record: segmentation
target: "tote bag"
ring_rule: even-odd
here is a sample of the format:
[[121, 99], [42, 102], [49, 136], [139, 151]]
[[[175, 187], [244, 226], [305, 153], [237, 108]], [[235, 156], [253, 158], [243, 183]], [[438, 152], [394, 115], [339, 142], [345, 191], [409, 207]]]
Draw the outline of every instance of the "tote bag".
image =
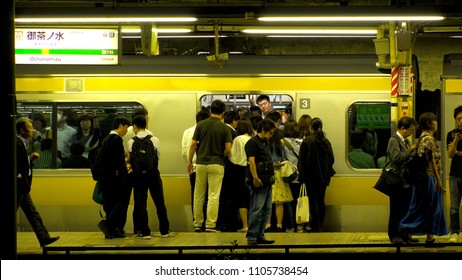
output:
[[302, 184], [300, 190], [299, 196], [297, 200], [296, 216], [296, 220], [297, 224], [301, 224], [306, 223], [309, 221], [309, 215], [310, 217], [309, 210], [309, 203], [305, 184]]
[[92, 197], [93, 201], [97, 203], [98, 204], [103, 204], [104, 202], [103, 194], [102, 189], [101, 183], [98, 180], [95, 184], [95, 185]]

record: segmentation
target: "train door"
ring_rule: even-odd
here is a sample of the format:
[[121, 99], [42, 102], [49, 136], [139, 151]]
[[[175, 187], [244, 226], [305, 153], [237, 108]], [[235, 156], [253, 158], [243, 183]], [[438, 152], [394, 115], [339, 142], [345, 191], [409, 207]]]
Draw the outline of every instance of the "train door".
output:
[[[443, 183], [447, 191], [444, 197], [445, 214], [447, 213], [446, 219], [448, 228], [450, 227], [449, 211], [450, 205], [450, 196], [449, 175], [451, 160], [447, 155], [447, 136], [448, 132], [456, 128], [457, 126], [454, 116], [454, 109], [462, 105], [462, 54], [455, 54], [451, 55], [445, 55], [444, 59], [442, 80], [443, 82], [443, 92], [441, 100], [442, 116], [440, 132], [441, 130], [441, 142], [440, 149], [442, 153], [444, 178]], [[462, 216], [459, 216], [460, 222], [462, 224]]]

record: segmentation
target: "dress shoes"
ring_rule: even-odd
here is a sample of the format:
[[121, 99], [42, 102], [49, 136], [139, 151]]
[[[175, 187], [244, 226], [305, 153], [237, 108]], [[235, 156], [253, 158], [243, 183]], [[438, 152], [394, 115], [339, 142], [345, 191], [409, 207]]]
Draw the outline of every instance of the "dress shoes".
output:
[[259, 244], [272, 244], [276, 241], [272, 240], [262, 239], [258, 239], [255, 241]]
[[98, 228], [102, 231], [105, 236], [106, 239], [112, 239], [114, 238], [110, 232], [109, 233], [109, 229], [105, 220], [103, 220], [99, 222], [97, 226], [98, 226]]
[[248, 240], [247, 243], [248, 246], [257, 246], [258, 244], [256, 240]]
[[116, 230], [112, 232], [110, 230], [109, 234], [113, 237], [111, 238], [125, 238], [126, 236], [125, 231], [122, 229], [116, 229]]
[[55, 242], [56, 241], [61, 237], [57, 236], [55, 237], [51, 237], [44, 239], [40, 241], [40, 246], [43, 247]]
[[403, 240], [404, 242], [409, 244], [410, 243], [418, 243], [419, 241], [419, 239], [415, 238], [411, 237], [413, 236], [407, 236], [409, 237], [403, 238]]

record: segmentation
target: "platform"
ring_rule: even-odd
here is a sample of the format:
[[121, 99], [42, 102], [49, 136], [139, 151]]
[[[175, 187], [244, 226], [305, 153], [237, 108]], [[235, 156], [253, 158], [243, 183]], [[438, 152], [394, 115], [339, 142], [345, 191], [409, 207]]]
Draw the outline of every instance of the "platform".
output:
[[153, 233], [150, 240], [142, 239], [134, 235], [130, 235], [125, 238], [105, 239], [101, 232], [55, 232], [50, 234], [54, 236], [59, 235], [60, 239], [54, 243], [41, 248], [33, 232], [18, 232], [17, 250], [18, 258], [33, 258], [37, 257], [50, 258], [65, 258], [70, 256], [81, 258], [93, 258], [97, 255], [103, 255], [111, 257], [134, 254], [145, 255], [151, 258], [183, 259], [192, 258], [220, 259], [261, 258], [272, 258], [276, 256], [295, 257], [299, 258], [311, 254], [335, 254], [339, 253], [354, 254], [366, 254], [370, 253], [385, 254], [392, 258], [404, 253], [421, 254], [431, 254], [442, 253], [462, 255], [462, 241], [455, 243], [447, 243], [448, 236], [436, 237], [436, 243], [430, 246], [425, 245], [425, 236], [417, 236], [419, 243], [396, 245], [389, 242], [387, 234], [383, 232], [354, 232], [292, 233], [266, 233], [267, 238], [276, 240], [274, 244], [268, 245], [248, 246], [244, 233], [231, 233], [227, 232], [211, 233], [177, 232], [174, 237], [161, 238], [159, 233]]

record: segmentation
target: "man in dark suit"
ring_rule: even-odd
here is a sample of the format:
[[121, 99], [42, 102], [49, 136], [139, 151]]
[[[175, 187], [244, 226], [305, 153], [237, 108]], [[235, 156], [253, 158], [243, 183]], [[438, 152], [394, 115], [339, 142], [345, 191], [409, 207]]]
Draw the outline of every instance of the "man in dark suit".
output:
[[[410, 145], [408, 138], [410, 136], [414, 133], [416, 122], [413, 118], [405, 116], [398, 121], [396, 134], [392, 135], [389, 140], [387, 150], [387, 162], [389, 161], [390, 165], [385, 167], [400, 170], [402, 165], [411, 154], [417, 148], [417, 144]], [[411, 189], [409, 185], [403, 182], [401, 186], [396, 186], [395, 191], [390, 197], [390, 210], [388, 228], [388, 235], [391, 242], [395, 244], [399, 244], [405, 242], [418, 242], [418, 239], [413, 238], [409, 235], [402, 235], [398, 232], [401, 219], [405, 216], [408, 210], [411, 198]]]
[[34, 152], [29, 156], [27, 152], [29, 141], [32, 137], [34, 131], [32, 123], [30, 119], [23, 117], [17, 120], [16, 125], [17, 139], [16, 143], [17, 147], [16, 159], [17, 165], [17, 208], [21, 207], [25, 215], [33, 229], [37, 237], [41, 247], [45, 246], [54, 242], [59, 239], [59, 236], [51, 237], [44, 225], [41, 217], [34, 205], [30, 194], [32, 181], [32, 161], [39, 158], [40, 155], [36, 152]]
[[102, 144], [102, 159], [104, 163], [104, 177], [99, 181], [102, 187], [104, 201], [103, 208], [106, 214], [106, 219], [99, 222], [98, 227], [104, 234], [106, 239], [119, 238], [124, 238], [125, 234], [124, 227], [126, 222], [129, 203], [132, 189], [127, 182], [128, 168], [126, 164], [123, 142], [123, 137], [127, 132], [130, 123], [124, 116], [119, 116], [114, 120], [111, 132], [107, 135]]

